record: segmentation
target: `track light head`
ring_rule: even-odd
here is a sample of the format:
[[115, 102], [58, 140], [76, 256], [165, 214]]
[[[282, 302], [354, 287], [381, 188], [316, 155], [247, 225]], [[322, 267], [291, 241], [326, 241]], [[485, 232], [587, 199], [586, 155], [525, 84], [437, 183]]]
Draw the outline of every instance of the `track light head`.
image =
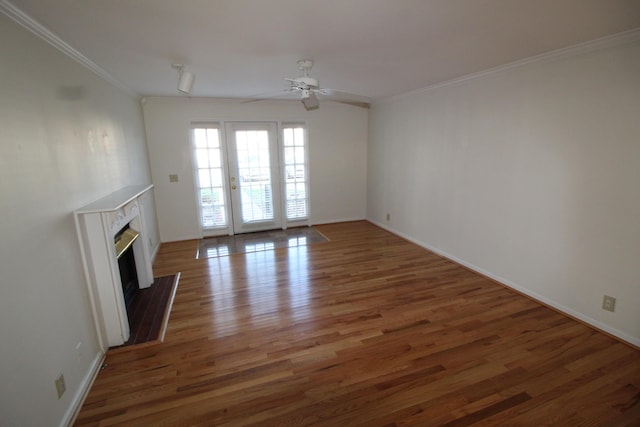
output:
[[172, 64], [172, 67], [178, 70], [179, 74], [179, 79], [177, 89], [181, 92], [187, 94], [191, 93], [192, 88], [195, 80], [195, 75], [189, 71], [185, 71], [184, 65], [180, 64]]

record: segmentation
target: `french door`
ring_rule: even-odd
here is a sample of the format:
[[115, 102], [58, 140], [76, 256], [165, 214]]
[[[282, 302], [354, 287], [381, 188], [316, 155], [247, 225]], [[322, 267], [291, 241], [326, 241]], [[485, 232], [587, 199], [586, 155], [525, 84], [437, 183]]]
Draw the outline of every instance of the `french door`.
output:
[[280, 180], [280, 170], [277, 139], [276, 123], [261, 123], [231, 122], [225, 124], [225, 130], [228, 147], [229, 183], [231, 198], [231, 214], [233, 221], [233, 230], [234, 234], [273, 229], [282, 228]]
[[278, 125], [274, 122], [229, 122], [225, 123], [193, 123], [191, 134], [194, 152], [194, 168], [201, 237], [242, 233], [309, 224], [308, 162], [306, 130], [302, 123], [281, 123], [281, 133], [277, 133]]

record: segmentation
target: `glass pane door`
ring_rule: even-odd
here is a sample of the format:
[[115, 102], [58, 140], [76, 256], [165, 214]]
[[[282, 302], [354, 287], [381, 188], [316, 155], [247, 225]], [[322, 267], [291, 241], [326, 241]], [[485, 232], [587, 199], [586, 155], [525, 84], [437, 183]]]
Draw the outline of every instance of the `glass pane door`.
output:
[[281, 228], [279, 170], [276, 134], [276, 125], [272, 123], [228, 123], [226, 129], [229, 146], [229, 165], [234, 233], [243, 233], [247, 232]]

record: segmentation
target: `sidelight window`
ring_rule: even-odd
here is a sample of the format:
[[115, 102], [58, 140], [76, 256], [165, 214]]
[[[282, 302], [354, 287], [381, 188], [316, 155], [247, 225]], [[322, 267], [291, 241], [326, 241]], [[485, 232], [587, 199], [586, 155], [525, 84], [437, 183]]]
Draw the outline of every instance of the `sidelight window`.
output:
[[227, 203], [224, 184], [223, 154], [221, 144], [220, 129], [214, 125], [201, 126], [192, 128], [195, 152], [196, 174], [196, 182], [201, 224], [202, 229], [223, 228], [228, 226], [227, 211]]
[[303, 220], [308, 218], [309, 203], [308, 192], [308, 181], [306, 129], [303, 125], [297, 124], [284, 124], [283, 129], [284, 171], [286, 216], [289, 221]]

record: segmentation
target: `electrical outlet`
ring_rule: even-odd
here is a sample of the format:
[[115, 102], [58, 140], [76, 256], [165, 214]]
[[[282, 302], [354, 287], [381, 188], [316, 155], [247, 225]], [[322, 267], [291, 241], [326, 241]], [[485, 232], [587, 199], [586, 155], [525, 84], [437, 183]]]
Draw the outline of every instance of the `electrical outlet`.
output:
[[613, 296], [604, 295], [602, 305], [602, 309], [612, 312], [614, 312], [615, 308], [615, 306], [616, 298], [612, 297]]
[[177, 174], [170, 174], [169, 177], [169, 182], [174, 183], [179, 181], [179, 179]]
[[388, 212], [386, 215], [386, 220], [389, 221], [390, 221], [390, 215]]
[[60, 399], [63, 395], [66, 390], [66, 386], [64, 376], [65, 375], [61, 374], [60, 375], [55, 381], [55, 385], [57, 392], [58, 399]]

